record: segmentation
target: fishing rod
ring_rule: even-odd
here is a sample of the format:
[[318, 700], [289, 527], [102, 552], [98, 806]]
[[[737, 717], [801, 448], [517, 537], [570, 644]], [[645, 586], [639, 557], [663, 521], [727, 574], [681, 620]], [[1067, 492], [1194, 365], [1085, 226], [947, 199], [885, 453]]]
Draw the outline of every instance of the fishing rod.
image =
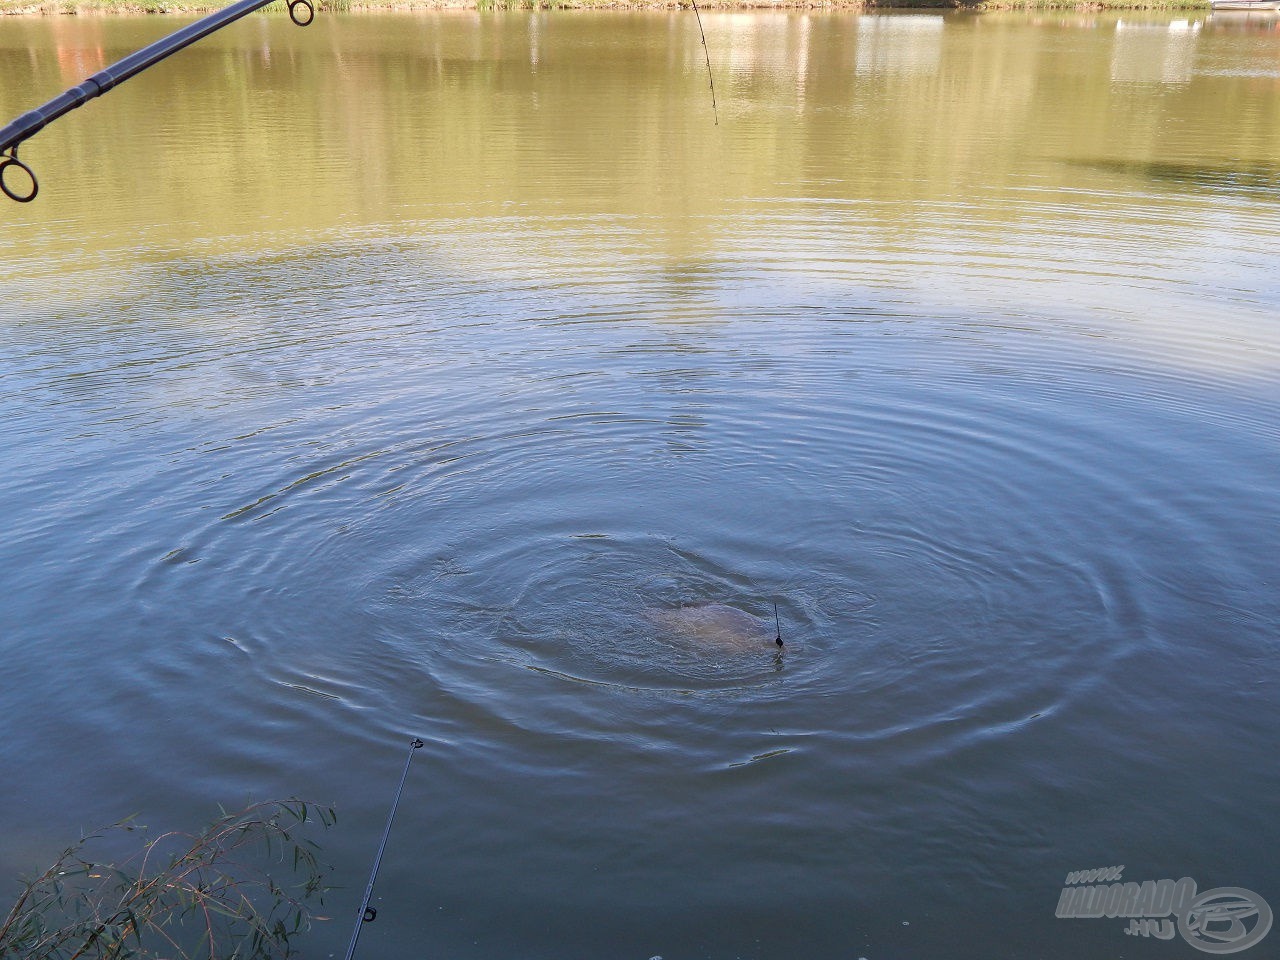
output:
[[[53, 121], [177, 52], [275, 0], [240, 0], [236, 3], [186, 26], [109, 66], [40, 107], [24, 114], [0, 129], [0, 191], [14, 201], [25, 203], [35, 199], [40, 188], [32, 169], [18, 158], [18, 146]], [[308, 26], [315, 18], [315, 9], [312, 0], [286, 0], [290, 18], [298, 26]], [[29, 190], [22, 190], [12, 184], [8, 178], [15, 171], [21, 171], [30, 181]]]
[[380, 844], [375, 857], [370, 877], [358, 912], [354, 930], [344, 960], [353, 960], [359, 935], [364, 924], [376, 920], [377, 910], [369, 905], [380, 864], [391, 830], [396, 811], [405, 783], [414, 752], [424, 746], [424, 740], [415, 737], [410, 742], [409, 751], [399, 784], [391, 806]]
[[[235, 3], [182, 28], [109, 66], [39, 107], [24, 114], [0, 129], [0, 191], [15, 202], [28, 203], [36, 199], [40, 187], [34, 171], [18, 157], [18, 146], [50, 123], [181, 50], [276, 0], [240, 0]], [[291, 20], [300, 27], [313, 23], [315, 15], [314, 0], [285, 0]], [[691, 0], [703, 46], [715, 122], [718, 126], [718, 114], [712, 70], [700, 12], [696, 0]], [[19, 189], [9, 178], [18, 170], [28, 181], [27, 189]]]

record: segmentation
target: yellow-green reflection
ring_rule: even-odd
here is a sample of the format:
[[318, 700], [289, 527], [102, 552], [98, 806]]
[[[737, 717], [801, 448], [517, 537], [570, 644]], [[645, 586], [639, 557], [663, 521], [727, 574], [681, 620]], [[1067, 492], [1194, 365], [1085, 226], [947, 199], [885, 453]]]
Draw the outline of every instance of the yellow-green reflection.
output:
[[[1224, 281], [1276, 230], [1273, 201], [1280, 186], [1280, 76], [1271, 19], [1165, 15], [708, 13], [706, 23], [722, 121], [714, 122], [696, 23], [688, 13], [457, 13], [326, 16], [306, 30], [281, 17], [257, 16], [236, 24], [43, 130], [22, 153], [41, 176], [43, 194], [31, 207], [6, 206], [8, 294], [37, 304], [54, 282], [65, 297], [126, 293], [140, 281], [122, 266], [401, 237], [427, 238], [478, 274], [564, 275], [566, 264], [659, 261], [673, 293], [707, 285], [750, 263], [793, 283], [893, 289], [941, 308], [968, 312], [999, 305], [1022, 313], [1077, 300], [1102, 317], [1199, 316], [1205, 301], [1183, 296], [1181, 285]], [[0, 112], [13, 116], [178, 25], [176, 19], [14, 19], [0, 25]], [[1164, 329], [1142, 332], [1162, 357], [1203, 355], [1206, 345]], [[1270, 354], [1254, 350], [1214, 359], [1220, 365], [1268, 366]], [[1258, 305], [1246, 302], [1244, 315], [1214, 316], [1215, 325], [1251, 324]]]
[[[687, 14], [464, 14], [327, 16], [305, 31], [278, 17], [257, 17], [230, 28], [58, 123], [25, 148], [46, 190], [38, 208], [6, 211], [6, 219], [58, 250], [40, 225], [69, 218], [97, 231], [104, 223], [159, 224], [173, 240], [377, 225], [409, 216], [637, 212], [675, 223], [743, 198], [801, 194], [889, 202], [948, 199], [1036, 185], [1070, 190], [1095, 187], [1117, 165], [1141, 175], [1149, 164], [1271, 171], [1280, 143], [1275, 93], [1280, 83], [1269, 35], [1241, 38], [1211, 21], [1071, 16], [893, 14], [707, 14], [708, 33], [724, 122], [714, 127], [694, 21]], [[165, 19], [46, 18], [3, 23], [0, 109], [13, 116], [177, 25]], [[997, 204], [980, 215], [995, 220], [1018, 212]]]

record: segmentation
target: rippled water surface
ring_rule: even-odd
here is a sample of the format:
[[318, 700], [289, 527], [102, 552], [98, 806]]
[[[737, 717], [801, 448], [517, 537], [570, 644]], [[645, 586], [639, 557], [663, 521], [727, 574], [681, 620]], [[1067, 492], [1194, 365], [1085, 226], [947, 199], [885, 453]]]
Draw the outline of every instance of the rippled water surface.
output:
[[[245, 20], [42, 131], [22, 153], [42, 178], [36, 204], [4, 207], [0, 273], [0, 587], [0, 876], [39, 869], [82, 830], [136, 812], [153, 827], [189, 827], [247, 799], [296, 794], [336, 803], [341, 820], [321, 839], [341, 884], [304, 953], [341, 956], [411, 733], [423, 735], [378, 884], [379, 919], [361, 938], [362, 957], [1174, 957], [1192, 946], [1123, 937], [1124, 920], [1054, 918], [1066, 872], [1123, 863], [1127, 880], [1174, 878], [1252, 889], [1280, 908], [1275, 856], [1280, 417], [1280, 40], [1271, 20], [1093, 16], [704, 14], [720, 115], [715, 123], [695, 21], [687, 14], [325, 15], [304, 32], [277, 16]], [[0, 22], [0, 112], [8, 119], [177, 25], [168, 19], [47, 18]]]

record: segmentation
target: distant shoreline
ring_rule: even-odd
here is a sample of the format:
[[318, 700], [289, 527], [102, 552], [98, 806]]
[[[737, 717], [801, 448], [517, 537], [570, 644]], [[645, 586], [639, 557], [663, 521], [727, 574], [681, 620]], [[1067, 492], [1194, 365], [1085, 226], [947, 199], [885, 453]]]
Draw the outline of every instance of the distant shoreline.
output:
[[[1066, 0], [898, 0], [886, 3], [869, 0], [699, 0], [700, 10], [764, 11], [769, 10], [798, 11], [920, 10], [1031, 11], [1076, 11], [1139, 10], [1162, 11], [1210, 9], [1208, 0], [1093, 0], [1089, 3]], [[384, 0], [320, 0], [316, 7], [320, 13], [446, 11], [600, 10], [645, 11], [691, 9], [690, 0]], [[0, 16], [97, 16], [169, 14], [181, 15], [209, 13], [228, 4], [209, 0], [0, 0]], [[274, 4], [266, 10], [284, 11], [283, 4]]]

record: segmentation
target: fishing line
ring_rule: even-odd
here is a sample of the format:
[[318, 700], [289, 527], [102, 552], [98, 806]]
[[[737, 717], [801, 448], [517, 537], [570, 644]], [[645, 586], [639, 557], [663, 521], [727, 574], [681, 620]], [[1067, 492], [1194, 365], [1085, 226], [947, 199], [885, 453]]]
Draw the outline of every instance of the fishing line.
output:
[[716, 101], [713, 75], [709, 57], [709, 52], [698, 5], [696, 0], [691, 0], [692, 5], [697, 21], [701, 38], [709, 81], [715, 126], [718, 125], [718, 112]]
[[410, 743], [410, 748], [398, 787], [390, 810], [365, 893], [358, 912], [355, 927], [344, 960], [352, 960], [362, 925], [376, 920], [377, 910], [369, 906], [381, 860], [390, 834], [395, 814], [415, 751], [424, 746], [424, 740], [415, 737]]

